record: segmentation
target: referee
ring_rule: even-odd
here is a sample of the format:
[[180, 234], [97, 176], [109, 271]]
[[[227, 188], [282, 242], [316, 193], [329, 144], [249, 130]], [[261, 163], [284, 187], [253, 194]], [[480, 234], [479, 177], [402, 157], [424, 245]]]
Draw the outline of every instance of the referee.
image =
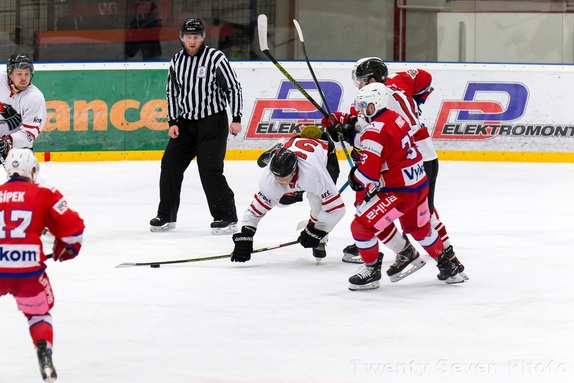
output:
[[[169, 139], [161, 161], [161, 171], [159, 184], [160, 200], [156, 217], [150, 221], [150, 230], [155, 233], [174, 229], [180, 202], [180, 196], [184, 173], [194, 158], [196, 158], [201, 182], [213, 220], [211, 230], [213, 234], [231, 234], [237, 230], [237, 216], [234, 195], [223, 174], [228, 133], [235, 135], [242, 131], [241, 121], [242, 111], [242, 88], [224, 53], [211, 47], [204, 45], [205, 35], [205, 28], [201, 20], [192, 18], [186, 20], [181, 27], [180, 38], [183, 49], [174, 55], [170, 62], [166, 91], [168, 107]], [[226, 107], [228, 103], [231, 111], [232, 121], [229, 125]]]

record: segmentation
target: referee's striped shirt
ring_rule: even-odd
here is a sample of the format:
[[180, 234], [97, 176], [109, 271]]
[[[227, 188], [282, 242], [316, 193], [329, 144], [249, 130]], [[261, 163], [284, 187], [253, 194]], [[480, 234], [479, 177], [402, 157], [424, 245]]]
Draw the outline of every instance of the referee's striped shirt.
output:
[[235, 73], [225, 55], [222, 51], [203, 45], [197, 55], [191, 56], [183, 49], [174, 55], [170, 63], [166, 90], [167, 96], [169, 125], [175, 125], [178, 118], [182, 117], [189, 120], [199, 120], [224, 110], [228, 103], [234, 123], [241, 121], [243, 103], [241, 86]]

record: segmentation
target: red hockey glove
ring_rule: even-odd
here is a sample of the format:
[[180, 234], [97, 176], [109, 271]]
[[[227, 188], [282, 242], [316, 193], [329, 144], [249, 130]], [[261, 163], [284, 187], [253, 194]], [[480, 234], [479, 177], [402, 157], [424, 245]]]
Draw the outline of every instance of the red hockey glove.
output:
[[56, 239], [53, 246], [53, 253], [52, 258], [56, 261], [60, 261], [60, 262], [68, 260], [75, 258], [78, 254], [82, 245], [78, 243], [70, 244], [66, 243], [60, 239]]
[[[344, 124], [348, 124], [349, 122], [349, 114], [344, 112], [336, 111], [331, 114], [331, 115], [335, 121], [335, 123]], [[321, 121], [321, 125], [325, 127], [325, 128], [330, 126], [334, 124], [333, 123], [330, 117], [324, 117]]]

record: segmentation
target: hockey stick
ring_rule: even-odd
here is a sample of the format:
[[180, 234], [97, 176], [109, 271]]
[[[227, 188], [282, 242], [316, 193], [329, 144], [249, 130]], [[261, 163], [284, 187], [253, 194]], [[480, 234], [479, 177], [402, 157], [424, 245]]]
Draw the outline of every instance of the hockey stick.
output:
[[[321, 98], [327, 110], [328, 117], [334, 125], [338, 124], [331, 112], [323, 92], [317, 79], [307, 54], [303, 35], [302, 30], [297, 20], [293, 18], [293, 22], [297, 31], [298, 35], [300, 41], [307, 65], [312, 76]], [[344, 142], [344, 137], [341, 131], [338, 134], [340, 143], [341, 143], [345, 156], [351, 168], [355, 165], [351, 158]]]
[[[226, 255], [221, 255], [206, 257], [185, 259], [165, 261], [149, 262], [129, 263], [122, 263], [114, 267], [117, 268], [122, 268], [136, 266], [149, 266], [153, 268], [158, 268], [162, 265], [174, 264], [195, 262], [222, 259], [231, 257], [231, 254], [224, 254]], [[252, 253], [256, 253], [263, 252], [280, 248], [292, 245], [299, 243], [298, 241], [293, 241], [275, 245], [274, 245], [253, 250]]]
[[262, 52], [281, 72], [303, 95], [307, 100], [311, 102], [320, 113], [325, 117], [329, 118], [329, 114], [309, 95], [306, 91], [283, 67], [271, 54], [269, 50], [267, 38], [268, 22], [266, 14], [260, 14], [258, 17], [258, 33], [260, 48]]

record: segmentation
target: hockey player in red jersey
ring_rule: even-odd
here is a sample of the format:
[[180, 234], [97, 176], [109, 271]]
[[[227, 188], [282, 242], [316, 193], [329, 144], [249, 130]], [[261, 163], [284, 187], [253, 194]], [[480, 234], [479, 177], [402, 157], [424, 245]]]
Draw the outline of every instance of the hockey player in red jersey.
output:
[[250, 259], [253, 248], [253, 239], [259, 222], [273, 207], [277, 205], [286, 193], [306, 192], [311, 209], [309, 222], [299, 236], [298, 240], [303, 247], [313, 249], [313, 254], [317, 261], [326, 256], [324, 245], [327, 239], [327, 235], [341, 219], [345, 213], [345, 208], [343, 200], [327, 168], [329, 151], [327, 141], [319, 139], [305, 138], [295, 136], [287, 141], [284, 145], [273, 154], [260, 179], [259, 190], [243, 215], [241, 232], [234, 234], [233, 239], [235, 245], [231, 258], [232, 262], [246, 262]]
[[[468, 277], [464, 271], [464, 267], [456, 257], [445, 226], [440, 220], [434, 206], [434, 195], [436, 180], [438, 172], [438, 158], [428, 130], [419, 120], [420, 107], [426, 100], [433, 89], [431, 85], [432, 77], [428, 72], [420, 69], [413, 69], [402, 72], [398, 72], [392, 76], [388, 77], [388, 70], [385, 64], [379, 57], [369, 57], [358, 60], [352, 72], [352, 78], [359, 89], [368, 84], [375, 83], [384, 83], [391, 91], [392, 96], [388, 107], [397, 112], [409, 123], [417, 148], [423, 156], [423, 162], [425, 171], [429, 180], [429, 189], [428, 198], [431, 215], [431, 224], [438, 232], [445, 244], [447, 253], [458, 266], [460, 275], [467, 281]], [[395, 282], [411, 274], [424, 265], [415, 248], [411, 245], [406, 237], [401, 237], [394, 225], [390, 225], [382, 232], [377, 234], [383, 243], [397, 254], [395, 261], [387, 271], [391, 281]], [[362, 130], [365, 124], [358, 112], [353, 107], [350, 113], [337, 112], [337, 120], [346, 125], [339, 125], [339, 129], [346, 126], [343, 133], [352, 144], [358, 143], [359, 134], [355, 136], [355, 132]], [[344, 259], [356, 259], [357, 249], [353, 244], [344, 249]], [[335, 134], [339, 133], [332, 126], [328, 129]]]
[[[406, 235], [400, 233], [395, 225], [391, 224], [376, 234], [382, 243], [396, 254], [395, 262], [386, 270], [391, 282], [396, 282], [413, 273], [425, 265], [425, 261], [421, 257]], [[339, 133], [343, 133], [343, 138], [353, 145], [352, 155], [356, 162], [360, 157], [360, 134], [367, 124], [365, 120], [353, 106], [349, 113], [339, 112], [332, 113], [339, 124], [333, 126], [328, 118], [324, 118], [322, 122], [333, 139], [338, 141]], [[384, 83], [388, 73], [386, 66], [381, 67], [369, 65], [375, 60], [381, 60], [373, 57], [358, 60], [352, 72], [352, 77], [359, 89], [370, 82]], [[398, 112], [409, 124], [414, 132], [420, 128], [417, 114], [417, 108], [413, 100], [403, 93], [396, 90], [392, 92], [393, 97], [389, 99], [388, 108]], [[363, 263], [355, 243], [346, 247], [343, 251], [343, 262]], [[361, 203], [364, 196], [361, 192], [357, 194], [356, 204]], [[357, 77], [357, 70], [361, 77]]]
[[[434, 204], [435, 187], [439, 169], [439, 161], [428, 128], [417, 120], [421, 113], [421, 107], [425, 102], [433, 89], [431, 85], [432, 79], [431, 74], [421, 69], [411, 69], [388, 76], [388, 70], [386, 65], [380, 58], [372, 57], [359, 60], [354, 69], [352, 75], [356, 85], [360, 89], [367, 84], [378, 82], [383, 83], [392, 90], [395, 97], [403, 93], [406, 98], [406, 102], [401, 103], [401, 108], [416, 119], [416, 124], [411, 124], [411, 129], [417, 147], [423, 156], [423, 161], [425, 172], [429, 181], [429, 189], [428, 198], [431, 217], [431, 224], [438, 232], [446, 247], [446, 252], [452, 261], [457, 264], [460, 275], [466, 280], [469, 280], [464, 268], [456, 256], [446, 228], [440, 219]], [[412, 110], [416, 112], [416, 116], [413, 116]], [[396, 261], [400, 263], [399, 254]], [[399, 110], [394, 109], [403, 115]]]
[[47, 382], [55, 382], [57, 375], [51, 359], [53, 339], [52, 319], [50, 311], [54, 304], [54, 296], [48, 276], [45, 271], [47, 257], [43, 250], [41, 235], [46, 227], [55, 237], [51, 256], [54, 261], [65, 261], [75, 258], [79, 253], [82, 243], [84, 225], [83, 221], [77, 213], [69, 208], [65, 199], [57, 189], [34, 182], [38, 176], [39, 166], [37, 159], [30, 149], [13, 149], [7, 154], [5, 165], [9, 180], [0, 187], [0, 218], [2, 223], [0, 237], [0, 296], [10, 294], [14, 296], [19, 310], [26, 316], [31, 337], [36, 349], [42, 377]]
[[439, 270], [438, 279], [450, 283], [457, 283], [465, 281], [458, 273], [457, 265], [445, 253], [444, 244], [436, 231], [431, 226], [427, 199], [428, 193], [428, 180], [424, 172], [422, 156], [416, 146], [408, 123], [395, 111], [388, 109], [390, 93], [389, 88], [380, 83], [373, 83], [362, 87], [355, 100], [355, 107], [365, 118], [369, 124], [362, 132], [360, 136], [361, 159], [349, 174], [349, 185], [354, 191], [364, 192], [365, 201], [357, 206], [357, 213], [351, 225], [351, 232], [364, 263], [363, 268], [349, 279], [351, 291], [378, 288], [381, 276], [380, 272], [382, 257], [378, 250], [379, 246], [376, 233], [388, 227], [395, 219], [399, 220], [405, 233], [409, 234], [436, 260]]

